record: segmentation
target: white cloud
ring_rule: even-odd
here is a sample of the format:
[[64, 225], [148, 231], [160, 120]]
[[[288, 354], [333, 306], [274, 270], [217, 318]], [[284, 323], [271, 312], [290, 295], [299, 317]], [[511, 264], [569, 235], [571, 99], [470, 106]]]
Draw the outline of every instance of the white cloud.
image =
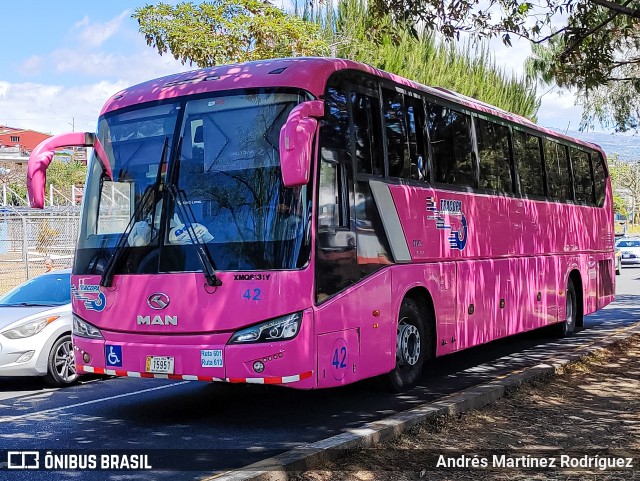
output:
[[490, 40], [490, 50], [495, 59], [497, 66], [504, 69], [508, 73], [514, 73], [515, 75], [524, 76], [524, 65], [525, 61], [531, 54], [531, 50], [530, 43], [526, 40], [520, 38], [512, 39], [512, 47], [504, 45], [501, 38], [496, 37]]
[[95, 48], [99, 47], [106, 41], [118, 32], [124, 20], [129, 18], [130, 14], [130, 10], [125, 10], [118, 16], [106, 22], [93, 22], [86, 16], [80, 21], [75, 24], [74, 28], [79, 29], [77, 36], [83, 46], [91, 48]]
[[141, 34], [122, 28], [118, 34], [119, 37], [131, 37], [127, 44], [127, 48], [109, 50], [106, 46], [101, 49], [87, 49], [81, 45], [76, 49], [57, 49], [50, 53], [47, 60], [49, 66], [59, 73], [74, 74], [79, 77], [90, 77], [122, 81], [129, 84], [134, 84], [162, 76], [195, 68], [188, 65], [183, 65], [170, 54], [160, 56], [156, 50], [148, 46]]
[[539, 93], [541, 93], [541, 105], [538, 114], [538, 124], [558, 130], [563, 132], [567, 130], [577, 130], [579, 126], [582, 114], [582, 108], [575, 105], [575, 93], [571, 90], [562, 90], [554, 88], [545, 92], [539, 87]]
[[94, 84], [69, 87], [31, 83], [11, 84], [7, 82], [0, 82], [0, 124], [27, 128], [44, 132], [59, 133], [71, 130], [73, 123], [76, 131], [95, 131], [98, 115], [106, 99], [127, 85], [120, 83], [103, 82]]
[[17, 71], [23, 75], [39, 79], [32, 82], [4, 81], [0, 73], [0, 124], [54, 133], [69, 131], [75, 122], [75, 130], [94, 131], [100, 110], [108, 98], [118, 91], [135, 84], [155, 78], [195, 68], [178, 62], [170, 55], [160, 56], [156, 50], [146, 45], [144, 38], [136, 30], [137, 25], [130, 17], [130, 11], [126, 10], [117, 16], [104, 22], [97, 22], [85, 17], [69, 29], [69, 35], [65, 46], [53, 45], [51, 52], [30, 56], [18, 66]]
[[33, 55], [19, 65], [17, 69], [22, 75], [29, 76], [37, 75], [41, 73], [44, 63], [45, 59], [41, 56], [37, 55]]

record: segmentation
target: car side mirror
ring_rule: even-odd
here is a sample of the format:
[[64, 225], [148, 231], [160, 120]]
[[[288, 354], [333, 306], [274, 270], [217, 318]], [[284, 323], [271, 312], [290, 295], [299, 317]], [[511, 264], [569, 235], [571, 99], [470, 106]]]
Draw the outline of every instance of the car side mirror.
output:
[[93, 133], [85, 132], [74, 132], [57, 135], [46, 139], [38, 144], [31, 154], [29, 158], [27, 170], [27, 187], [29, 202], [31, 207], [40, 209], [44, 207], [46, 179], [46, 171], [52, 160], [55, 153], [55, 149], [63, 147], [93, 147], [96, 155], [109, 179], [113, 178], [111, 168], [106, 154], [102, 145]]
[[313, 142], [319, 118], [324, 117], [324, 103], [318, 99], [301, 103], [292, 110], [280, 132], [279, 144], [282, 179], [285, 187], [294, 187], [304, 185], [308, 183], [310, 176]]

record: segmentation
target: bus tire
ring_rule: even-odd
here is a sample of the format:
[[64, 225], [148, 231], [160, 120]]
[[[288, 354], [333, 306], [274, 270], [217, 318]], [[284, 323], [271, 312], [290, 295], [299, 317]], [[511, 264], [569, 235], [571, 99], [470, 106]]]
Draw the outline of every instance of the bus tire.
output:
[[566, 293], [566, 320], [555, 325], [555, 335], [558, 337], [568, 337], [573, 333], [576, 327], [577, 323], [578, 308], [577, 307], [577, 298], [575, 288], [572, 280], [569, 278]]
[[420, 377], [425, 360], [428, 356], [429, 344], [428, 336], [431, 329], [426, 327], [425, 315], [415, 301], [409, 298], [404, 298], [400, 310], [397, 329], [396, 350], [396, 366], [386, 377], [388, 388], [394, 392], [401, 392], [416, 384]]

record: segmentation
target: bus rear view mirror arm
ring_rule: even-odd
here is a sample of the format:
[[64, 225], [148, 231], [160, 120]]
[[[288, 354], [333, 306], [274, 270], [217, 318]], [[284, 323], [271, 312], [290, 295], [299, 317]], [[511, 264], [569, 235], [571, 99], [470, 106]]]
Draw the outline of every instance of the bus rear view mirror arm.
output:
[[43, 208], [44, 206], [46, 179], [46, 171], [50, 164], [55, 153], [55, 149], [63, 147], [92, 147], [95, 151], [96, 155], [109, 179], [113, 178], [110, 165], [102, 144], [98, 140], [93, 133], [85, 132], [74, 132], [57, 135], [46, 139], [37, 145], [29, 157], [27, 173], [27, 187], [30, 206], [34, 208]]
[[314, 136], [317, 128], [318, 118], [324, 117], [324, 102], [319, 100], [314, 100], [301, 103], [292, 110], [280, 132], [280, 138], [279, 142], [282, 178], [285, 187], [293, 187], [307, 184], [309, 180]]

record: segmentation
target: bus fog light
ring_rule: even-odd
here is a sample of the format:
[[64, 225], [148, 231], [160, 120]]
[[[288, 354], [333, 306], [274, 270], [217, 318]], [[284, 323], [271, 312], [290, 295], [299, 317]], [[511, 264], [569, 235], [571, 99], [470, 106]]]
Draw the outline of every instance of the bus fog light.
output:
[[26, 352], [19, 357], [16, 361], [16, 363], [23, 363], [28, 361], [32, 358], [35, 353], [33, 350], [31, 351]]
[[261, 373], [263, 372], [265, 367], [264, 363], [260, 361], [256, 361], [253, 365], [253, 370], [257, 373]]
[[88, 353], [84, 353], [83, 355], [83, 359], [84, 363], [90, 363], [91, 358], [89, 354]]

